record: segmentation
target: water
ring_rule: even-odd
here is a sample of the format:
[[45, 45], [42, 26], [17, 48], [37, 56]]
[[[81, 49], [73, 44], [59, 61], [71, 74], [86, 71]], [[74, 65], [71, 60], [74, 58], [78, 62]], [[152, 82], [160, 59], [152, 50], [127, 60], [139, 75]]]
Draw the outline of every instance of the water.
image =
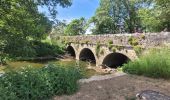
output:
[[[62, 65], [67, 67], [67, 65], [75, 67], [73, 66], [77, 67], [78, 66], [84, 69], [85, 69], [85, 75], [86, 77], [90, 77], [94, 75], [101, 75], [105, 73], [97, 72], [97, 71], [93, 69], [90, 69], [86, 68], [90, 65], [89, 64], [88, 62], [78, 61], [77, 61], [73, 59], [65, 59], [63, 60], [58, 60], [46, 61], [42, 61], [36, 62], [38, 61], [34, 62], [36, 61], [32, 62], [34, 61], [19, 61], [11, 62], [7, 62], [7, 65], [3, 66], [0, 66], [0, 73], [3, 73], [5, 69], [11, 68], [12, 69], [17, 69], [23, 67], [25, 67], [29, 65], [31, 66], [40, 68], [45, 66], [46, 65], [50, 63]], [[96, 67], [93, 65], [91, 65], [91, 67]]]

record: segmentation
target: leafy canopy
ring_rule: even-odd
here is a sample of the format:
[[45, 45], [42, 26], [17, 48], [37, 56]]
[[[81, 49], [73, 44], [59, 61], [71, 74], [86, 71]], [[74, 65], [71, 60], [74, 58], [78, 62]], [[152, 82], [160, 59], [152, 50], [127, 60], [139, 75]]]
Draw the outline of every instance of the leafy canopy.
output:
[[73, 22], [70, 22], [67, 26], [65, 30], [65, 34], [68, 35], [77, 35], [84, 34], [85, 33], [85, 29], [86, 23], [85, 19], [83, 17], [79, 19], [75, 19], [71, 21]]
[[0, 3], [0, 42], [1, 42], [0, 46], [1, 50], [0, 49], [0, 54], [16, 54], [15, 56], [31, 56], [35, 54], [35, 52], [32, 47], [32, 45], [33, 45], [31, 41], [40, 41], [45, 38], [51, 30], [53, 22], [48, 19], [43, 13], [38, 12], [38, 8], [39, 6], [46, 7], [49, 9], [51, 16], [55, 17], [57, 10], [55, 9], [58, 5], [63, 7], [67, 7], [71, 5], [71, 0], [1, 0]]

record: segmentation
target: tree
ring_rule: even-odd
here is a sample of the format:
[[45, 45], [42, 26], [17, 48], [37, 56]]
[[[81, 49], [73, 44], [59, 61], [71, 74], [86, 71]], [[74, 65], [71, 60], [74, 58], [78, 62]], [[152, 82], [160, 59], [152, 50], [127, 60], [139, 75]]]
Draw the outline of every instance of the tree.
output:
[[50, 37], [54, 38], [58, 36], [65, 35], [64, 32], [65, 29], [67, 25], [66, 26], [66, 21], [64, 20], [59, 22], [53, 27], [52, 33], [51, 31], [50, 36]]
[[84, 34], [85, 33], [85, 29], [86, 23], [85, 19], [83, 17], [79, 19], [75, 19], [70, 22], [67, 26], [65, 30], [65, 34], [68, 35], [77, 35]]
[[156, 0], [156, 4], [159, 6], [156, 6], [159, 12], [160, 11], [161, 12], [159, 16], [159, 20], [160, 19], [162, 23], [163, 29], [166, 29], [166, 31], [170, 31], [170, 0]]
[[127, 33], [128, 32], [132, 33], [134, 32], [134, 28], [137, 24], [138, 17], [137, 19], [136, 14], [136, 9], [135, 7], [136, 3], [134, 1], [130, 0], [101, 0], [100, 3], [100, 7], [96, 10], [96, 14], [95, 15], [90, 21], [95, 24], [95, 28], [94, 30], [95, 34], [99, 34], [114, 33], [112, 34], [120, 32], [120, 28], [123, 26]]
[[92, 30], [93, 32], [93, 34], [99, 34], [116, 33], [120, 32], [120, 30], [123, 26], [123, 30], [126, 32], [131, 33], [138, 31], [138, 28], [144, 29], [149, 32], [159, 32], [163, 30], [170, 31], [170, 6], [170, 1], [168, 0], [100, 0], [100, 5], [98, 9], [96, 11], [95, 15], [91, 18], [89, 22], [91, 24], [92, 22], [95, 26], [96, 27]]
[[56, 10], [52, 8], [55, 8], [57, 4], [58, 5], [65, 7], [69, 6], [71, 3], [71, 1], [69, 0], [43, 0], [1, 0], [0, 3], [0, 37], [1, 45], [0, 43], [1, 52], [0, 54], [10, 54], [10, 56], [18, 57], [19, 56], [33, 56], [35, 52], [32, 47], [32, 45], [33, 45], [31, 41], [39, 41], [45, 38], [51, 30], [53, 22], [48, 19], [43, 13], [39, 13], [38, 10], [38, 6], [44, 6], [48, 7], [50, 11], [52, 16], [56, 16], [55, 15], [53, 12], [57, 11]]
[[89, 24], [93, 23], [95, 26], [94, 30], [93, 28], [92, 30], [93, 34], [106, 34], [110, 32], [112, 33], [114, 30], [113, 26], [114, 28], [115, 24], [114, 26], [114, 19], [113, 21], [109, 13], [109, 9], [111, 8], [110, 1], [111, 0], [101, 0], [100, 2], [100, 6], [101, 7], [97, 8], [95, 15], [96, 16], [94, 16], [90, 19]]
[[145, 27], [145, 30], [148, 32], [159, 32], [164, 30], [165, 31], [170, 31], [170, 16], [169, 18], [170, 14], [170, 0], [145, 0], [140, 4], [146, 5], [141, 7], [140, 8], [138, 11], [138, 16], [139, 16], [142, 23], [142, 27]]

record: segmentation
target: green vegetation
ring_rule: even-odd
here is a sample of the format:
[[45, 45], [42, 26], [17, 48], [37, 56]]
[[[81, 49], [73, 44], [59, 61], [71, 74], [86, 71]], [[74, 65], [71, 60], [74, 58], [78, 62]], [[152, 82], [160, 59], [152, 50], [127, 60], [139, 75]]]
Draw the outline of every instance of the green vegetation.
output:
[[104, 49], [101, 49], [100, 52], [101, 56], [102, 55], [105, 53]]
[[108, 40], [108, 44], [113, 44], [113, 40]]
[[136, 38], [131, 36], [128, 40], [129, 44], [133, 46], [137, 46], [139, 44], [138, 41], [140, 41]]
[[116, 52], [116, 48], [115, 47], [111, 47], [113, 48], [111, 49], [113, 53]]
[[5, 74], [1, 76], [0, 81], [0, 91], [1, 91], [0, 95], [0, 99], [3, 100], [36, 100], [40, 99], [42, 100], [46, 100], [50, 98], [55, 95], [70, 94], [74, 93], [78, 88], [77, 80], [81, 78], [82, 76], [79, 69], [71, 67], [72, 66], [65, 68], [63, 66], [59, 65], [49, 64], [44, 67], [40, 68], [35, 68], [28, 66], [29, 67], [24, 67], [20, 69], [16, 70], [7, 70]]
[[108, 40], [107, 45], [110, 51], [113, 47], [113, 41], [112, 40]]
[[78, 35], [86, 33], [85, 32], [85, 26], [86, 22], [84, 18], [83, 17], [79, 19], [75, 19], [71, 21], [73, 22], [71, 22], [67, 25], [64, 33], [66, 34], [64, 35]]
[[142, 46], [139, 44], [139, 42], [145, 39], [145, 35], [141, 34], [143, 35], [139, 35], [138, 37], [131, 36], [128, 40], [129, 43], [133, 48], [138, 56], [140, 56], [143, 50]]
[[164, 49], [154, 49], [148, 52], [143, 56], [142, 55], [139, 59], [124, 65], [123, 70], [124, 72], [132, 74], [143, 75], [149, 77], [157, 78], [161, 78], [170, 79], [170, 57], [169, 59], [170, 53], [170, 49], [166, 49], [168, 48]]
[[141, 46], [137, 45], [138, 46], [133, 46], [133, 48], [138, 56], [140, 56], [142, 54], [143, 48]]
[[92, 30], [93, 34], [113, 34], [121, 32], [134, 33], [137, 31], [142, 32], [142, 31], [149, 32], [159, 32], [164, 30], [166, 31], [170, 31], [170, 8], [170, 4], [169, 0], [100, 0], [100, 5], [96, 11], [95, 15], [89, 20], [89, 24], [94, 24], [95, 26]]
[[[19, 57], [29, 57], [42, 56], [49, 55], [48, 52], [50, 52], [50, 54], [55, 53], [61, 53], [59, 52], [55, 52], [60, 50], [59, 46], [54, 47], [53, 45], [42, 42], [42, 40], [46, 39], [50, 32], [54, 23], [54, 20], [53, 21], [49, 20], [47, 16], [46, 17], [44, 13], [40, 13], [37, 8], [41, 6], [48, 8], [49, 12], [49, 15], [55, 19], [55, 17], [57, 13], [56, 9], [59, 5], [63, 7], [67, 7], [71, 5], [71, 1], [69, 0], [59, 1], [61, 0], [31, 0], [27, 1], [19, 0], [1, 0], [0, 3], [0, 35], [0, 64], [2, 64], [8, 59]], [[38, 47], [36, 46], [39, 45]]]
[[97, 42], [95, 49], [97, 57], [98, 55], [99, 57], [100, 49], [100, 42]]

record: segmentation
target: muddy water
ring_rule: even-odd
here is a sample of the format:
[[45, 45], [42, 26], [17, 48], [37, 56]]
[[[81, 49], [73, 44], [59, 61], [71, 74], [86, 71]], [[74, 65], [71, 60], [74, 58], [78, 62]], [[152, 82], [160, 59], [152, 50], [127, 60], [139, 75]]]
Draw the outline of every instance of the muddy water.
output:
[[16, 69], [27, 66], [39, 67], [39, 68], [44, 66], [50, 63], [62, 65], [67, 67], [67, 65], [75, 67], [79, 67], [78, 66], [84, 69], [85, 69], [85, 71], [86, 77], [90, 77], [94, 75], [101, 75], [106, 73], [104, 73], [98, 72], [93, 69], [89, 69], [88, 67], [90, 66], [91, 67], [95, 67], [95, 65], [91, 64], [87, 63], [89, 62], [77, 61], [73, 59], [62, 59], [64, 60], [60, 60], [44, 61], [35, 62], [27, 61], [19, 61], [11, 62], [7, 62], [7, 65], [3, 66], [0, 67], [0, 72], [3, 72], [4, 70], [9, 68]]

